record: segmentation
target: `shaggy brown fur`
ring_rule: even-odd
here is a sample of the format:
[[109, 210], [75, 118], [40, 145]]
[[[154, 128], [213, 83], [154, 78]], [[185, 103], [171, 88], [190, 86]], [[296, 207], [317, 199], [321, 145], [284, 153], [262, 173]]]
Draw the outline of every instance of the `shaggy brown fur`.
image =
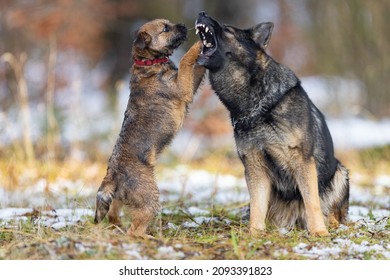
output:
[[148, 226], [160, 208], [159, 199], [159, 192], [154, 175], [154, 169], [157, 157], [171, 141], [182, 125], [187, 109], [188, 104], [192, 102], [195, 93], [202, 79], [204, 72], [204, 67], [194, 65], [202, 48], [200, 42], [193, 45], [180, 61], [179, 69], [176, 68], [172, 61], [166, 59], [187, 37], [187, 28], [181, 24], [173, 24], [163, 19], [159, 19], [147, 23], [140, 28], [133, 45], [133, 57], [136, 63], [131, 68], [131, 92], [120, 134], [108, 163], [107, 173], [97, 193], [95, 223], [99, 222], [108, 214], [108, 218], [111, 223], [121, 226], [119, 214], [122, 205], [128, 206], [133, 221], [128, 231], [129, 236], [145, 237]]

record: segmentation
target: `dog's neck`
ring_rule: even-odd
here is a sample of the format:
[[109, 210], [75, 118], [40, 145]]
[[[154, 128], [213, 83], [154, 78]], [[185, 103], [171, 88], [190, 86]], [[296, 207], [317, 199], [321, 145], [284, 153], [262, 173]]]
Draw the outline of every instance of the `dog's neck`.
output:
[[169, 58], [167, 57], [162, 57], [164, 58], [147, 59], [140, 59], [134, 58], [134, 63], [139, 66], [151, 66], [157, 64], [167, 63], [169, 60]]

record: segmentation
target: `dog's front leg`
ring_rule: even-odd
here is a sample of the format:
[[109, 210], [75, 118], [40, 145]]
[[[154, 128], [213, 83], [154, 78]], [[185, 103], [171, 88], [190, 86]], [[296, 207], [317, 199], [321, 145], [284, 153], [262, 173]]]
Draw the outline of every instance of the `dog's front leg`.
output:
[[197, 65], [195, 66], [198, 57], [202, 47], [202, 42], [198, 41], [190, 48], [180, 61], [177, 78], [177, 83], [179, 88], [181, 92], [186, 98], [186, 102], [188, 103], [192, 102], [193, 96], [195, 92], [201, 81], [205, 71], [205, 68]]
[[245, 170], [245, 176], [248, 189], [250, 196], [250, 213], [249, 230], [251, 235], [255, 236], [260, 232], [266, 230], [266, 224], [265, 222], [269, 206], [270, 197], [271, 193], [271, 181], [267, 175], [265, 167], [259, 164], [260, 160], [250, 157], [246, 157], [244, 162]]
[[303, 199], [305, 207], [307, 226], [308, 230], [312, 235], [321, 236], [328, 236], [329, 234], [324, 222], [324, 216], [321, 209], [318, 187], [318, 182], [316, 166], [314, 159], [308, 160], [303, 160], [297, 164], [301, 167], [296, 171], [296, 179], [298, 183], [298, 187]]

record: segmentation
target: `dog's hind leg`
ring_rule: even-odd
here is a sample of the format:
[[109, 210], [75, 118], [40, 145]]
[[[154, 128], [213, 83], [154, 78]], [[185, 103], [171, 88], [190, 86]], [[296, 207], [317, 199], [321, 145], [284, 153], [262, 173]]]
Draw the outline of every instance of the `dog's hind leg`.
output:
[[127, 232], [129, 236], [134, 237], [143, 237], [141, 238], [150, 237], [145, 233], [148, 227], [153, 219], [160, 210], [159, 195], [159, 191], [157, 186], [151, 174], [149, 176], [145, 177], [140, 184], [135, 187], [126, 187], [119, 191], [119, 196], [128, 199], [124, 199], [124, 205], [129, 207], [131, 218], [131, 225]]
[[307, 229], [312, 235], [323, 236], [328, 236], [329, 233], [325, 225], [324, 218], [321, 208], [318, 187], [318, 180], [316, 166], [315, 162], [313, 158], [307, 160], [303, 159], [297, 165], [301, 167], [297, 169], [295, 174], [298, 185], [299, 190], [302, 196], [305, 208]]
[[108, 219], [110, 223], [115, 225], [119, 227], [122, 227], [122, 225], [120, 217], [120, 211], [122, 207], [123, 203], [120, 200], [114, 199], [113, 200], [110, 207], [110, 208], [108, 212]]
[[96, 206], [95, 217], [94, 222], [97, 223], [101, 222], [104, 218], [108, 212], [114, 196], [114, 194], [116, 187], [109, 176], [108, 172], [105, 178], [104, 178], [102, 183], [98, 191], [96, 198]]
[[156, 213], [155, 209], [147, 207], [142, 207], [144, 208], [131, 209], [131, 214], [132, 220], [131, 225], [127, 232], [127, 233], [130, 237], [141, 238], [154, 238], [151, 236], [146, 234], [146, 231], [149, 225], [153, 219], [155, 217]]

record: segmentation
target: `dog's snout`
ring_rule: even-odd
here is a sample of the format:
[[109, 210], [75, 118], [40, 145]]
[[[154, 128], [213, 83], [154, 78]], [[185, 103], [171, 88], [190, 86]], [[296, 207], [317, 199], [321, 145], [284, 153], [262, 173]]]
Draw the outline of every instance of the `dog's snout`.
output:
[[182, 32], [186, 32], [187, 30], [186, 26], [183, 24], [177, 24], [176, 27], [178, 31]]

